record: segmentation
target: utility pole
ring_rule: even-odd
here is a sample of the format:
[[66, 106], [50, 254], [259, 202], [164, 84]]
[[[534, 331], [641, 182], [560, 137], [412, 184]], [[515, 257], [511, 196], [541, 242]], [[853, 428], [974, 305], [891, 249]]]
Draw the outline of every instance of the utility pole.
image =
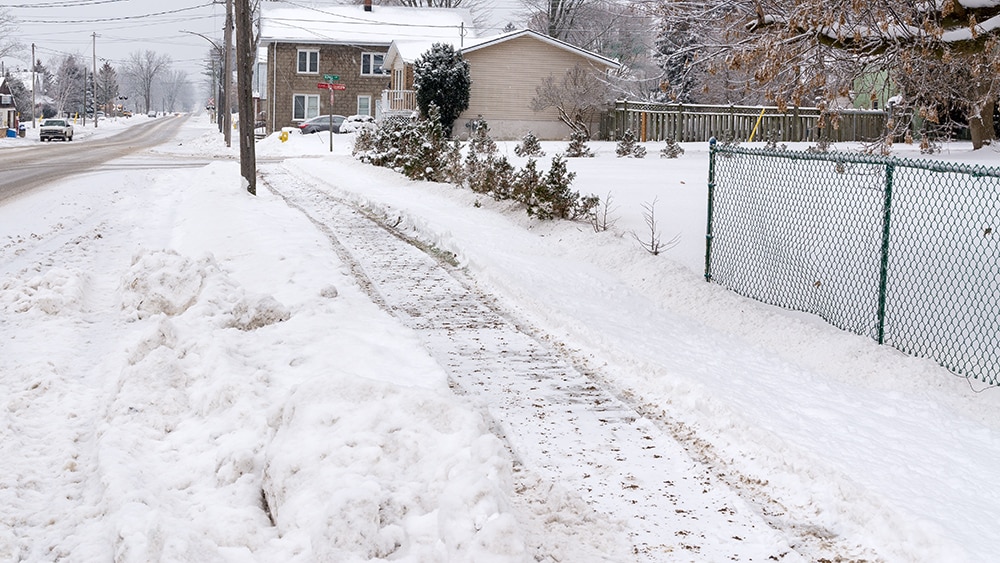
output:
[[240, 152], [241, 174], [247, 183], [247, 191], [252, 195], [256, 195], [255, 121], [252, 92], [253, 63], [255, 56], [253, 45], [252, 17], [248, 0], [237, 0], [237, 36], [236, 49]]
[[35, 127], [35, 115], [36, 111], [35, 92], [35, 88], [36, 76], [35, 72], [36, 68], [35, 49], [35, 45], [36, 44], [32, 43], [32, 58], [31, 63], [32, 67], [32, 105], [31, 109], [32, 121], [32, 129], [36, 128]]
[[232, 122], [230, 102], [232, 70], [231, 64], [232, 54], [231, 48], [232, 40], [233, 16], [233, 0], [227, 0], [226, 5], [226, 15], [224, 35], [225, 49], [225, 58], [223, 66], [223, 93], [224, 99], [223, 103], [224, 111], [224, 138], [227, 147], [231, 147], [231, 142]]
[[215, 100], [215, 113], [213, 117], [215, 123], [219, 124], [219, 131], [223, 132], [222, 106], [221, 101], [223, 97], [220, 91], [223, 83], [219, 78], [216, 66], [217, 63], [216, 58], [224, 55], [224, 50], [212, 39], [202, 34], [196, 32], [181, 30], [181, 32], [198, 36], [208, 41], [213, 46], [212, 57], [212, 95]]
[[97, 102], [98, 94], [97, 70], [96, 61], [96, 31], [92, 35], [92, 47], [93, 69], [93, 81], [94, 93], [93, 97], [94, 117], [94, 124], [95, 130], [98, 126], [98, 100]]

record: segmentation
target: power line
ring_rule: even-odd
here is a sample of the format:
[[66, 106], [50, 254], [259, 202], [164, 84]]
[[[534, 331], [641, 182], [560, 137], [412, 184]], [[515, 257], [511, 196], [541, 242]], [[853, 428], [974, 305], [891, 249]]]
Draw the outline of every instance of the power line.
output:
[[0, 4], [0, 8], [33, 9], [43, 9], [87, 6], [114, 3], [126, 2], [132, 0], [79, 0], [75, 1], [71, 0], [58, 0], [50, 2], [45, 2], [29, 4]]
[[164, 15], [168, 15], [204, 8], [215, 4], [211, 2], [204, 4], [185, 8], [132, 16], [121, 16], [108, 18], [70, 20], [19, 20], [23, 24], [72, 24], [95, 23], [121, 21], [146, 18]]

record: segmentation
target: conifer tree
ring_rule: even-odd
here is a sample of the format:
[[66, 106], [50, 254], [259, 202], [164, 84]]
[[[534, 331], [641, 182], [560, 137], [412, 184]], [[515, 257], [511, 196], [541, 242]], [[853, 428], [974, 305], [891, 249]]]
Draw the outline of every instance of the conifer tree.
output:
[[450, 138], [454, 122], [462, 112], [468, 108], [471, 79], [468, 62], [449, 44], [436, 43], [414, 63], [414, 87], [416, 91], [416, 101], [422, 115], [427, 117], [431, 103], [436, 104], [440, 112], [440, 121], [445, 136]]

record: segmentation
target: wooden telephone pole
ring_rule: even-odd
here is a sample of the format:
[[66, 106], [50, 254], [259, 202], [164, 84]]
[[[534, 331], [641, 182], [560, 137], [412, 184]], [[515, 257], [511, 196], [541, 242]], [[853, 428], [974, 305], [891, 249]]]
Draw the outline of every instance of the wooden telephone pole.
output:
[[224, 50], [223, 73], [222, 81], [223, 87], [223, 95], [222, 106], [224, 110], [223, 121], [225, 143], [227, 147], [231, 147], [232, 128], [232, 115], [230, 103], [232, 74], [232, 48], [233, 8], [233, 0], [226, 0], [226, 16], [224, 34]]
[[250, 194], [256, 195], [255, 120], [252, 86], [253, 66], [255, 55], [253, 45], [252, 15], [248, 0], [236, 0], [236, 28], [237, 32], [236, 47], [237, 82], [239, 121], [239, 133], [241, 174], [247, 183], [247, 189]]

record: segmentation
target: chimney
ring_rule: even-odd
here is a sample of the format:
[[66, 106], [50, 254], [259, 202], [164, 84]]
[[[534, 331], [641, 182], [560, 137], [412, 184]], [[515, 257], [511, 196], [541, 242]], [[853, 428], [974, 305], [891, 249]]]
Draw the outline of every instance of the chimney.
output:
[[364, 11], [369, 12], [373, 11], [372, 10], [372, 0], [364, 0]]

